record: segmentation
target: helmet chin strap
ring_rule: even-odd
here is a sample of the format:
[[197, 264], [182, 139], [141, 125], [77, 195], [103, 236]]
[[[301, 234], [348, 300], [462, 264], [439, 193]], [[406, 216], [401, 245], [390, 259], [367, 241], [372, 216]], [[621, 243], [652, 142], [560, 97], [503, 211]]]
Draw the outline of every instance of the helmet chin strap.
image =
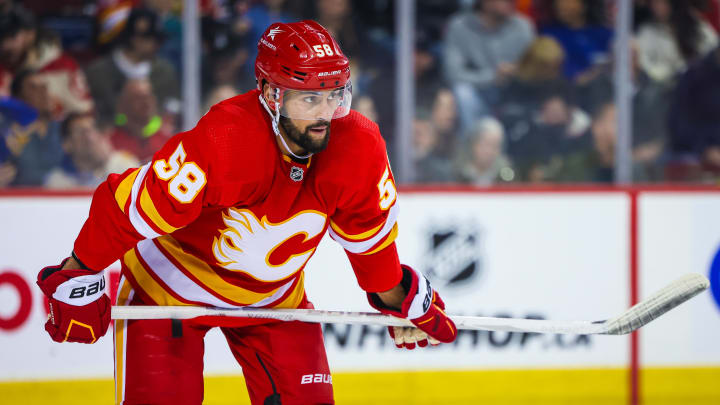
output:
[[[276, 100], [275, 103], [275, 112], [274, 114], [265, 101], [262, 92], [259, 96], [259, 100], [271, 118], [272, 123], [271, 125], [273, 130], [275, 134], [280, 140], [283, 146], [288, 153], [294, 157], [298, 159], [306, 159], [313, 155], [311, 153], [301, 156], [300, 156], [292, 152], [279, 130], [279, 119], [280, 115], [279, 110], [280, 109]], [[275, 100], [279, 99], [279, 88], [275, 88]]]

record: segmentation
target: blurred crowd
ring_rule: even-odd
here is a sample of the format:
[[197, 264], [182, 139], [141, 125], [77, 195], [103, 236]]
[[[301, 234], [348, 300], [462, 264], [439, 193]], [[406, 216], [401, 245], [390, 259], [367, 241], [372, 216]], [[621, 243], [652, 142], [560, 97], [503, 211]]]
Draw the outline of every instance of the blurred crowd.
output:
[[[515, 182], [611, 183], [614, 179], [616, 124], [613, 82], [615, 0], [418, 0], [414, 51], [415, 115], [411, 133], [415, 183], [458, 183], [481, 186]], [[0, 0], [0, 187], [24, 186], [58, 188], [95, 187], [110, 174], [146, 162], [179, 128], [181, 108], [182, 38], [182, 0], [24, 0]], [[718, 0], [635, 0], [632, 43], [633, 173], [634, 182], [717, 182], [720, 178], [720, 13]], [[384, 0], [200, 0], [202, 105], [206, 112], [212, 104], [255, 88], [254, 63], [257, 41], [270, 22], [315, 19], [333, 33], [351, 60], [354, 108], [379, 124], [393, 161], [407, 151], [395, 150], [395, 2]]]

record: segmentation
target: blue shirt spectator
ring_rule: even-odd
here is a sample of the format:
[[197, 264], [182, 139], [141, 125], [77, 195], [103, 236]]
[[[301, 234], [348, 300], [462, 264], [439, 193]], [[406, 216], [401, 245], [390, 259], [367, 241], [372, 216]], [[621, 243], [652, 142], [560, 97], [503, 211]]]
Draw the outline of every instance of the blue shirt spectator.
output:
[[[0, 164], [3, 168], [3, 185], [34, 186], [42, 185], [47, 174], [56, 166], [60, 164], [63, 155], [60, 138], [60, 127], [58, 123], [51, 119], [52, 111], [47, 85], [42, 76], [35, 71], [28, 70], [19, 72], [15, 77], [11, 87], [12, 96], [35, 109], [37, 113], [34, 120], [29, 113], [9, 114], [5, 116], [8, 124], [2, 134], [0, 145]], [[23, 105], [15, 102], [15, 107]], [[15, 108], [15, 112], [24, 110]]]
[[609, 62], [609, 49], [613, 34], [611, 30], [603, 25], [593, 17], [593, 3], [580, 0], [555, 0], [552, 5], [555, 16], [555, 21], [540, 29], [540, 34], [551, 36], [561, 44], [566, 54], [563, 70], [566, 78], [577, 80], [579, 75], [587, 71], [595, 65]]
[[491, 114], [492, 106], [497, 100], [499, 87], [514, 75], [517, 68], [516, 64], [534, 38], [534, 30], [530, 23], [516, 13], [513, 1], [504, 0], [489, 2], [478, 2], [473, 13], [461, 13], [450, 19], [444, 41], [443, 68], [446, 79], [450, 84], [458, 102], [461, 125], [464, 130], [469, 129], [474, 121], [479, 117]]
[[607, 62], [610, 42], [612, 38], [612, 31], [602, 26], [594, 26], [574, 28], [557, 24], [541, 29], [542, 34], [551, 36], [557, 40], [563, 47], [567, 56], [563, 68], [564, 75], [568, 78], [572, 79], [596, 64]]
[[[296, 20], [283, 11], [284, 0], [266, 0], [253, 6], [248, 10], [243, 19], [247, 21], [251, 22], [247, 34], [248, 47], [249, 53], [248, 60], [253, 61], [257, 54], [257, 44], [262, 35], [267, 27], [273, 23], [278, 22], [288, 23]], [[254, 66], [247, 64], [247, 69], [254, 74]]]

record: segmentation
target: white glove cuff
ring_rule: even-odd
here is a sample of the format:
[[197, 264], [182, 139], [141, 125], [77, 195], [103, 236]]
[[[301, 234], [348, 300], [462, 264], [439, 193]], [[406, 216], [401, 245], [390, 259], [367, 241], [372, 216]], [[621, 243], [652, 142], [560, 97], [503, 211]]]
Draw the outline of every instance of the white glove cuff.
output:
[[80, 276], [69, 279], [58, 286], [52, 296], [54, 299], [70, 305], [79, 306], [86, 305], [100, 298], [105, 292], [106, 283], [104, 276], [104, 271], [95, 274]]
[[426, 314], [432, 302], [433, 290], [428, 280], [419, 272], [415, 271], [415, 273], [418, 279], [418, 292], [412, 300], [408, 310], [408, 319], [416, 319]]

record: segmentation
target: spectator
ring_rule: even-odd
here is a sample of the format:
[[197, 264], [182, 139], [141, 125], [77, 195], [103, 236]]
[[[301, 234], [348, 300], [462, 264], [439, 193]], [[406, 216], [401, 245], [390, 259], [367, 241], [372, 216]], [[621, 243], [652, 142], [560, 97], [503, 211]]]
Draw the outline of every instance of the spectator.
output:
[[52, 33], [38, 27], [32, 15], [21, 8], [15, 6], [7, 13], [0, 16], [0, 95], [8, 95], [13, 77], [22, 70], [32, 70], [42, 77], [46, 84], [50, 111], [54, 119], [60, 119], [69, 112], [76, 111], [82, 112], [89, 111], [93, 105], [88, 89], [85, 76], [74, 59], [63, 52], [59, 39]]
[[458, 110], [457, 103], [453, 94], [448, 88], [439, 88], [433, 98], [432, 108], [430, 116], [431, 123], [440, 140], [440, 143], [437, 148], [439, 154], [448, 160], [452, 158], [458, 138]]
[[449, 160], [439, 152], [439, 147], [442, 142], [435, 128], [429, 119], [427, 119], [428, 113], [421, 111], [413, 123], [413, 145], [415, 173], [415, 182], [420, 183], [439, 183], [452, 181], [452, 167]]
[[249, 74], [246, 70], [249, 52], [245, 45], [245, 38], [237, 36], [228, 26], [210, 18], [203, 18], [202, 27], [203, 40], [207, 55], [203, 60], [203, 87], [206, 92], [220, 86], [231, 86], [239, 89], [241, 93], [248, 91], [256, 87], [254, 76]]
[[96, 104], [96, 110], [102, 122], [111, 120], [116, 110], [117, 96], [128, 80], [142, 78], [150, 81], [161, 109], [161, 113], [168, 121], [179, 112], [179, 83], [175, 70], [171, 64], [157, 55], [158, 47], [163, 37], [157, 16], [154, 12], [146, 9], [132, 9], [123, 31], [118, 39], [119, 44], [111, 53], [99, 59], [88, 67], [87, 74], [92, 94]]
[[[241, 12], [246, 8], [241, 4], [236, 4], [235, 8], [236, 12], [236, 18], [241, 16], [245, 18], [249, 25], [247, 30], [248, 38], [248, 43], [255, 47], [266, 28], [273, 23], [278, 22], [290, 22], [294, 20], [292, 16], [285, 12], [284, 8], [286, 0], [262, 0], [253, 5], [248, 9], [246, 14]], [[236, 30], [240, 35], [245, 36], [245, 32], [241, 29]], [[232, 3], [243, 3], [243, 1], [236, 1]], [[252, 59], [254, 60], [254, 54]]]
[[367, 40], [362, 29], [352, 17], [352, 5], [349, 0], [318, 0], [316, 3], [316, 20], [330, 32], [342, 45], [342, 51], [349, 57], [368, 57], [371, 55], [363, 55], [363, 45]]
[[126, 151], [142, 162], [146, 162], [150, 160], [155, 152], [160, 149], [173, 133], [173, 125], [166, 122], [158, 115], [157, 99], [153, 92], [153, 88], [147, 79], [138, 78], [127, 80], [118, 98], [115, 128], [110, 138], [114, 149], [121, 151]]
[[415, 94], [418, 107], [425, 108], [432, 108], [425, 103], [432, 102], [435, 95], [441, 87], [448, 87], [443, 79], [440, 66], [437, 55], [437, 43], [432, 40], [431, 35], [428, 30], [422, 29], [417, 29], [415, 35], [415, 46], [413, 60], [414, 63], [413, 70], [415, 77]]
[[714, 48], [718, 42], [717, 35], [711, 26], [701, 18], [692, 1], [682, 0], [650, 0], [651, 20], [639, 27], [636, 38], [640, 69], [652, 79], [659, 82], [669, 81], [686, 69], [687, 64], [700, 59]]
[[508, 144], [508, 149], [511, 159], [517, 169], [517, 176], [520, 180], [532, 182], [541, 182], [548, 181], [554, 178], [562, 167], [564, 159], [569, 154], [584, 147], [589, 140], [584, 134], [589, 126], [590, 121], [586, 114], [574, 105], [571, 94], [571, 89], [566, 86], [560, 84], [542, 92], [542, 96], [538, 101], [537, 108], [532, 110], [529, 116], [525, 116], [522, 121], [514, 121]]
[[552, 38], [547, 36], [538, 36], [532, 43], [523, 55], [518, 64], [517, 73], [513, 79], [522, 82], [536, 85], [548, 81], [564, 81], [562, 74], [562, 69], [565, 59], [565, 53], [560, 44]]
[[37, 119], [37, 110], [26, 103], [13, 97], [0, 97], [0, 132], [6, 131], [12, 123], [18, 123], [22, 126], [25, 126], [31, 123]]
[[592, 149], [574, 153], [567, 158], [563, 167], [555, 180], [570, 182], [596, 182], [609, 183], [613, 182], [614, 176], [615, 148], [617, 142], [616, 131], [616, 112], [615, 107], [611, 102], [601, 107], [594, 118], [591, 128], [592, 140]]
[[496, 114], [501, 120], [507, 130], [511, 143], [516, 142], [529, 132], [544, 100], [550, 99], [552, 95], [560, 89], [567, 89], [570, 85], [562, 74], [562, 66], [565, 56], [562, 48], [552, 37], [540, 36], [530, 46], [519, 61], [517, 72], [513, 78], [501, 89], [500, 98], [496, 106]]
[[668, 115], [669, 120], [671, 161], [667, 173], [670, 180], [696, 180], [706, 176], [701, 171], [717, 176], [720, 171], [720, 48], [719, 46], [696, 65], [691, 67], [679, 77]]
[[604, 22], [600, 16], [603, 5], [603, 2], [584, 0], [553, 0], [552, 5], [554, 21], [540, 30], [543, 35], [551, 36], [561, 44], [565, 52], [564, 74], [569, 79], [582, 83], [590, 79], [595, 72], [594, 68], [601, 66], [609, 60], [610, 44], [612, 37], [612, 31], [603, 25]]
[[182, 23], [179, 14], [182, 4], [174, 0], [144, 0], [144, 4], [158, 15], [163, 36], [163, 40], [158, 50], [158, 55], [171, 63], [177, 72], [181, 72], [182, 50]]
[[[632, 103], [633, 119], [632, 125], [633, 156], [635, 167], [634, 180], [646, 182], [661, 180], [663, 176], [661, 167], [664, 153], [668, 140], [668, 129], [666, 120], [657, 118], [667, 116], [672, 97], [673, 82], [653, 80], [644, 70], [640, 69], [636, 44], [633, 40], [631, 44], [631, 75], [633, 90]], [[597, 111], [607, 104], [614, 102], [614, 74], [612, 65], [608, 65], [600, 70], [598, 74], [585, 84], [576, 86], [577, 103], [586, 111]]]
[[0, 2], [0, 14], [4, 15], [5, 14], [9, 13], [12, 9], [14, 1], [15, 0], [3, 0], [1, 1]]
[[6, 187], [16, 178], [17, 174], [17, 169], [12, 163], [3, 161], [4, 160], [0, 159], [0, 188]]
[[233, 97], [237, 95], [243, 93], [238, 91], [235, 87], [228, 85], [221, 85], [217, 86], [209, 92], [204, 105], [204, 110], [205, 112], [209, 111], [212, 106], [222, 101]]
[[32, 107], [38, 112], [36, 118], [26, 125], [15, 122], [11, 124], [0, 146], [0, 160], [6, 160], [0, 163], [0, 182], [5, 183], [0, 185], [38, 186], [43, 184], [46, 176], [52, 168], [60, 164], [62, 157], [59, 123], [52, 119], [51, 100], [48, 94], [48, 87], [43, 76], [36, 71], [26, 70], [17, 73], [11, 86], [12, 96]]
[[[436, 100], [436, 95], [444, 85], [439, 73], [437, 58], [432, 50], [432, 44], [427, 33], [420, 30], [415, 33], [417, 40], [415, 44], [413, 74], [414, 73], [416, 109], [429, 111], [433, 109]], [[372, 99], [377, 111], [377, 122], [386, 141], [391, 160], [395, 160], [395, 140], [396, 96], [395, 87], [397, 83], [394, 68], [394, 61], [379, 69], [375, 77], [369, 81], [367, 93]], [[354, 90], [358, 81], [358, 77], [353, 70], [352, 72]], [[351, 70], [355, 66], [351, 63]], [[453, 117], [457, 116], [456, 110]]]
[[473, 13], [463, 13], [453, 17], [449, 23], [446, 36], [443, 61], [445, 74], [458, 100], [461, 124], [464, 129], [468, 128], [477, 117], [491, 113], [490, 105], [497, 99], [497, 86], [512, 76], [515, 72], [517, 62], [532, 41], [534, 35], [533, 28], [527, 20], [516, 13], [513, 0], [484, 0], [477, 3]]
[[508, 182], [515, 178], [515, 172], [511, 167], [507, 158], [503, 154], [504, 136], [504, 130], [501, 123], [497, 119], [490, 117], [484, 117], [476, 122], [471, 129], [464, 146], [459, 152], [455, 160], [456, 172], [456, 181], [477, 186], [489, 186], [503, 181]]
[[362, 95], [353, 100], [353, 108], [360, 113], [372, 121], [377, 123], [378, 117], [378, 113], [373, 100], [370, 96]]
[[139, 161], [127, 153], [114, 151], [110, 142], [108, 135], [97, 128], [94, 117], [89, 114], [70, 114], [62, 124], [62, 147], [66, 154], [61, 165], [51, 171], [46, 180], [45, 186], [51, 188], [96, 187], [112, 173], [120, 173], [131, 167], [139, 167]]

